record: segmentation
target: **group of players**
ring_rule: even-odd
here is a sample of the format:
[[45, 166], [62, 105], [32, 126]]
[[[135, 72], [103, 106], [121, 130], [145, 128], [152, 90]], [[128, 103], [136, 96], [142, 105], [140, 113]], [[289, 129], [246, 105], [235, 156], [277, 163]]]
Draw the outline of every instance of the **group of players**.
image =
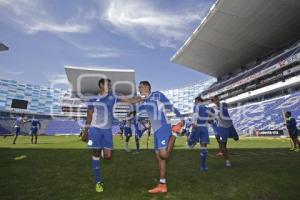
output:
[[14, 127], [15, 131], [14, 139], [13, 140], [13, 144], [17, 144], [16, 143], [18, 137], [21, 133], [21, 125], [27, 123], [31, 123], [31, 127], [29, 133], [31, 136], [31, 144], [37, 144], [38, 136], [38, 130], [41, 129], [41, 125], [40, 121], [33, 116], [31, 119], [27, 119], [25, 118], [25, 114], [21, 114], [23, 115], [17, 117], [13, 127]]
[[[140, 151], [140, 140], [144, 133], [146, 132], [147, 136], [147, 140], [146, 147], [148, 150], [150, 140], [151, 130], [151, 124], [149, 120], [143, 119], [139, 116], [137, 115], [136, 111], [131, 111], [133, 112], [128, 113], [125, 119], [120, 122], [119, 125], [119, 130], [118, 134], [120, 135], [122, 140], [123, 140], [123, 134], [125, 137], [125, 151], [130, 153], [129, 144], [130, 139], [132, 136], [134, 132], [135, 141], [136, 145], [136, 152], [139, 153]], [[133, 126], [134, 130], [131, 130]]]
[[[92, 151], [92, 169], [95, 177], [96, 185], [96, 192], [104, 192], [104, 186], [103, 179], [101, 175], [101, 168], [100, 159], [103, 158], [109, 160], [112, 158], [113, 142], [112, 128], [113, 120], [113, 108], [117, 102], [121, 102], [134, 105], [134, 111], [129, 113], [126, 118], [120, 125], [120, 132], [125, 134], [125, 150], [129, 151], [128, 144], [129, 140], [133, 133], [132, 124], [134, 129], [137, 152], [141, 151], [139, 141], [145, 131], [148, 131], [148, 139], [152, 130], [153, 132], [155, 153], [159, 171], [159, 183], [153, 188], [147, 191], [152, 194], [168, 192], [166, 179], [167, 169], [167, 160], [172, 152], [177, 136], [183, 126], [189, 127], [187, 144], [192, 149], [198, 142], [201, 147], [200, 170], [205, 171], [209, 170], [206, 163], [207, 153], [207, 146], [209, 143], [208, 127], [211, 126], [214, 132], [219, 145], [220, 150], [219, 154], [224, 158], [226, 167], [232, 167], [228, 157], [227, 142], [228, 138], [239, 139], [239, 137], [230, 118], [227, 104], [222, 102], [216, 97], [206, 102], [199, 96], [195, 98], [192, 120], [189, 125], [185, 124], [183, 117], [180, 113], [170, 102], [164, 94], [157, 91], [152, 93], [149, 81], [141, 81], [139, 84], [139, 90], [140, 96], [130, 97], [118, 96], [112, 93], [110, 79], [100, 79], [98, 83], [99, 91], [98, 95], [90, 99], [87, 103], [87, 116], [86, 123], [82, 131], [82, 139]], [[23, 115], [17, 118], [15, 125], [16, 133], [13, 143], [15, 143], [20, 132], [20, 127], [22, 123], [31, 122], [31, 127], [32, 143], [37, 143], [37, 132], [41, 125], [37, 119], [25, 120]], [[291, 117], [291, 112], [286, 112], [286, 125], [296, 149], [300, 148], [299, 140], [297, 138], [297, 127], [296, 120]], [[173, 111], [181, 121], [178, 126], [171, 126], [166, 116], [167, 111]], [[139, 119], [138, 115], [141, 111], [146, 113], [149, 122]], [[32, 140], [35, 135], [35, 141]]]
[[[175, 113], [177, 117], [183, 120], [183, 118], [179, 111], [174, 107], [163, 93], [159, 92], [152, 92], [150, 83], [147, 81], [141, 81], [139, 85], [139, 90], [140, 96], [128, 98], [124, 97], [116, 97], [111, 90], [111, 81], [108, 79], [101, 79], [98, 84], [99, 88], [99, 92], [98, 96], [91, 98], [88, 102], [88, 107], [86, 124], [83, 131], [82, 140], [88, 143], [88, 147], [92, 149], [92, 166], [96, 181], [96, 192], [103, 192], [104, 188], [103, 179], [101, 175], [101, 171], [100, 158], [108, 159], [112, 158], [113, 141], [112, 134], [113, 107], [117, 102], [121, 102], [135, 105], [135, 111], [129, 113], [124, 123], [120, 126], [126, 137], [125, 150], [128, 150], [128, 143], [132, 133], [131, 125], [133, 124], [135, 130], [136, 136], [137, 151], [139, 151], [139, 140], [143, 132], [142, 123], [137, 117], [137, 113], [142, 111], [147, 113], [147, 116], [150, 121], [153, 132], [155, 153], [160, 175], [159, 183], [153, 188], [147, 191], [152, 194], [159, 193], [165, 193], [168, 191], [166, 181], [167, 161], [173, 149], [177, 134], [175, 128], [172, 128], [166, 116], [166, 111], [171, 111]], [[195, 100], [194, 113], [192, 120], [192, 131], [188, 140], [188, 144], [191, 148], [200, 142], [201, 148], [201, 158], [200, 169], [204, 171], [209, 170], [206, 164], [207, 150], [207, 144], [209, 144], [208, 128], [208, 124], [212, 124], [217, 136], [216, 136], [219, 143], [221, 152], [225, 160], [225, 166], [230, 167], [231, 164], [228, 158], [227, 145], [226, 147], [228, 136], [238, 140], [238, 135], [233, 126], [232, 119], [231, 121], [226, 103], [221, 103], [217, 97], [212, 100], [216, 108], [210, 108], [199, 95]]]

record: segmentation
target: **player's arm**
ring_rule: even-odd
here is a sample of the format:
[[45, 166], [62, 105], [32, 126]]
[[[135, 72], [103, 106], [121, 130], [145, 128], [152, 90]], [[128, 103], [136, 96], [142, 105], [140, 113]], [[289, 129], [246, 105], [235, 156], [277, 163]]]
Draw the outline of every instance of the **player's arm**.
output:
[[88, 131], [90, 127], [92, 121], [94, 110], [94, 106], [92, 102], [90, 101], [89, 100], [87, 107], [87, 116], [84, 128], [83, 129], [82, 138], [81, 136], [82, 141], [87, 142], [88, 140]]
[[178, 109], [175, 107], [173, 105], [165, 95], [161, 93], [159, 93], [159, 97], [160, 101], [164, 104], [165, 109], [171, 110], [171, 111], [175, 113], [176, 117], [177, 117], [181, 118], [182, 116]]
[[39, 120], [38, 123], [39, 129], [41, 129], [41, 124]]
[[134, 96], [136, 97], [128, 98], [121, 98], [117, 100], [124, 103], [128, 103], [133, 104], [139, 103], [143, 101], [145, 101], [139, 96]]
[[196, 126], [198, 118], [199, 117], [198, 114], [196, 106], [194, 106], [193, 109], [192, 119], [191, 126], [193, 128]]
[[92, 120], [93, 115], [93, 111], [92, 110], [88, 110], [87, 112], [87, 116], [85, 125], [83, 129], [83, 133], [81, 139], [83, 140], [81, 141], [87, 142], [88, 140], [88, 131], [90, 127]]

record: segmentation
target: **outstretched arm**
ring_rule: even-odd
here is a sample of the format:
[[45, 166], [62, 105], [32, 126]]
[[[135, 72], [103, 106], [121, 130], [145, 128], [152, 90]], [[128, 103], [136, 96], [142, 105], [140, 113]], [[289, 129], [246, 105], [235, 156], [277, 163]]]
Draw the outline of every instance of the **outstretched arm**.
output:
[[173, 106], [173, 105], [165, 95], [161, 93], [159, 93], [159, 98], [162, 103], [163, 103], [165, 108], [169, 110], [170, 110], [175, 113], [176, 117], [182, 117], [182, 116], [178, 109]]
[[144, 101], [143, 100], [140, 96], [134, 96], [136, 97], [128, 98], [123, 98], [119, 99], [120, 102], [134, 104]]

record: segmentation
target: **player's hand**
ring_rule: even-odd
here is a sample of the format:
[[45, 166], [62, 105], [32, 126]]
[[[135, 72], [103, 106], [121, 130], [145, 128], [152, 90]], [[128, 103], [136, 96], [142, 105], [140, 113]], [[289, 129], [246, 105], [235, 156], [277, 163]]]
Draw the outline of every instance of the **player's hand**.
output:
[[83, 132], [81, 139], [82, 141], [87, 143], [88, 141], [88, 129], [84, 129]]

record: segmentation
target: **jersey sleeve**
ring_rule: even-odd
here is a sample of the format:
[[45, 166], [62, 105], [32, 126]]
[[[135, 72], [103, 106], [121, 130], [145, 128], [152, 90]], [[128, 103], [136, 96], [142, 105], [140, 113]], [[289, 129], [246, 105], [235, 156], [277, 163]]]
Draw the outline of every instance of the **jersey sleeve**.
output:
[[160, 96], [159, 97], [159, 101], [164, 104], [164, 106], [165, 108], [170, 110], [175, 113], [175, 114], [177, 117], [181, 117], [182, 116], [178, 109], [174, 107], [172, 103], [169, 100], [163, 93], [159, 92], [158, 91], [156, 95]]

